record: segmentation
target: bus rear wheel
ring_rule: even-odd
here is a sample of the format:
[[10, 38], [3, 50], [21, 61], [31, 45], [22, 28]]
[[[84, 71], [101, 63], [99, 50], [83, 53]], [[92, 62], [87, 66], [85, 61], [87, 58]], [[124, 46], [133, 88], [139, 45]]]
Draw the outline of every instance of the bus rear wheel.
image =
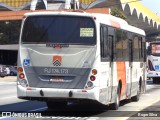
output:
[[46, 102], [48, 109], [61, 109], [67, 107], [67, 101], [48, 101]]

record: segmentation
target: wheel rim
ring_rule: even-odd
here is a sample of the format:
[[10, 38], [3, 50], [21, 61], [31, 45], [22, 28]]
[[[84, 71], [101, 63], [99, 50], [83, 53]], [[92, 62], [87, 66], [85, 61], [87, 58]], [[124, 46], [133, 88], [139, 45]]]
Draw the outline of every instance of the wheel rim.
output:
[[116, 98], [117, 107], [119, 107], [119, 95], [117, 93], [117, 100]]

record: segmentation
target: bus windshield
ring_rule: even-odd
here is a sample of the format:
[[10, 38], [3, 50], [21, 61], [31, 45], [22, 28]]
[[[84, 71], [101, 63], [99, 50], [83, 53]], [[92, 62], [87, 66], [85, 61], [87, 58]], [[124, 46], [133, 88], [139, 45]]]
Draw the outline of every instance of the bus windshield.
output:
[[45, 15], [41, 16], [43, 15], [39, 16], [31, 16], [27, 17], [24, 23], [22, 35], [22, 44], [42, 44], [49, 43], [60, 44], [64, 44], [89, 45], [95, 45], [96, 43], [96, 35], [95, 24], [92, 18], [88, 17], [70, 16], [58, 16]]
[[152, 43], [151, 46], [151, 54], [153, 55], [160, 56], [160, 43]]

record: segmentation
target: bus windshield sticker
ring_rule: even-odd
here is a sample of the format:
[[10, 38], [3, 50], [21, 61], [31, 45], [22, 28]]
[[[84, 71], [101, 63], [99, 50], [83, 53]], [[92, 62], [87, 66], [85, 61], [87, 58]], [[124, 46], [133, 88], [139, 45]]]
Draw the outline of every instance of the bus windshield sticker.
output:
[[24, 59], [23, 61], [23, 65], [26, 66], [30, 66], [30, 59]]
[[95, 28], [80, 28], [80, 37], [93, 37], [94, 29]]
[[159, 70], [159, 65], [155, 65], [155, 70]]

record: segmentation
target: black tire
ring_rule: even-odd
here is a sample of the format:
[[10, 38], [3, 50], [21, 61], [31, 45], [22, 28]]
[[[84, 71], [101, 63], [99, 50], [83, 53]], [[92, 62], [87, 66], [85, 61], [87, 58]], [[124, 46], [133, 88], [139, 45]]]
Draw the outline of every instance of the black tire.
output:
[[117, 90], [116, 98], [115, 99], [115, 103], [111, 104], [111, 109], [114, 110], [118, 110], [118, 109], [120, 105], [120, 87], [118, 87]]
[[138, 102], [140, 98], [141, 92], [141, 87], [140, 83], [138, 84], [137, 95], [132, 97], [131, 96], [131, 100], [135, 102]]
[[46, 102], [48, 109], [61, 109], [67, 107], [67, 101], [50, 101]]

